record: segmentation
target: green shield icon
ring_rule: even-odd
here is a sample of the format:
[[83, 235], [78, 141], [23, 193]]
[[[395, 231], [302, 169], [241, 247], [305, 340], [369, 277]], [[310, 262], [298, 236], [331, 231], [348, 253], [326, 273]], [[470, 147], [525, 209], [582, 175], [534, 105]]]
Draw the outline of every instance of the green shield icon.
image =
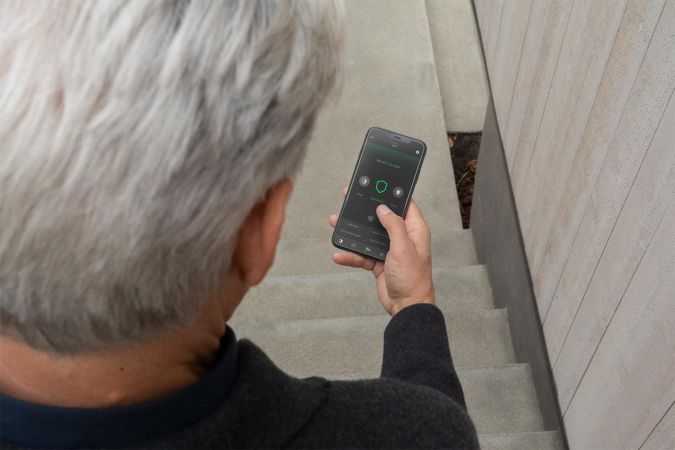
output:
[[376, 191], [380, 194], [384, 193], [387, 189], [388, 188], [388, 184], [386, 181], [382, 180], [377, 180], [375, 187], [376, 187]]

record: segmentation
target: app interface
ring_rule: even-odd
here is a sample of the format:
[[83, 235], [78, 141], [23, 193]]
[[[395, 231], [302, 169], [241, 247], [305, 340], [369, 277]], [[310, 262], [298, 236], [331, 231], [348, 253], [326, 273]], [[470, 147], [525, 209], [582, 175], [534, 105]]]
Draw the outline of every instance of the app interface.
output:
[[404, 141], [394, 139], [393, 134], [380, 130], [371, 130], [367, 136], [363, 151], [354, 176], [348, 197], [334, 235], [334, 240], [338, 245], [380, 258], [384, 258], [389, 248], [389, 237], [379, 221], [375, 210], [379, 204], [384, 203], [397, 214], [402, 216], [409, 198], [417, 170], [423, 156], [424, 148], [422, 143], [408, 138]]

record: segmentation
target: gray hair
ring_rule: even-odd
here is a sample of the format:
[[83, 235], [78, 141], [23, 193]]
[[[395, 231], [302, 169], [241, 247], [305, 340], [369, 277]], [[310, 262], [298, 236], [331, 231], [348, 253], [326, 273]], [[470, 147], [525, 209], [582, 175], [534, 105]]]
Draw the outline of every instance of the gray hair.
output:
[[299, 170], [319, 108], [339, 78], [341, 62], [341, 6], [329, 1], [238, 1], [170, 0], [19, 2], [0, 1], [0, 332], [40, 349], [66, 353], [91, 351], [136, 342], [193, 320], [206, 299], [220, 287], [231, 261], [236, 234], [248, 213], [271, 186]]

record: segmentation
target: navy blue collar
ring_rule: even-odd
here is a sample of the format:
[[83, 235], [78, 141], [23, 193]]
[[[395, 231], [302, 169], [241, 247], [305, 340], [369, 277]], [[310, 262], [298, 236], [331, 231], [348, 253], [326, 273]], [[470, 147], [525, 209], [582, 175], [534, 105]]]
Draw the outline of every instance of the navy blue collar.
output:
[[228, 327], [221, 340], [214, 367], [195, 383], [167, 397], [149, 402], [125, 406], [102, 408], [66, 408], [26, 402], [0, 393], [0, 439], [21, 446], [59, 448], [107, 447], [148, 440], [180, 430], [199, 421], [216, 410], [228, 395], [235, 380], [237, 365], [237, 347], [234, 332]]

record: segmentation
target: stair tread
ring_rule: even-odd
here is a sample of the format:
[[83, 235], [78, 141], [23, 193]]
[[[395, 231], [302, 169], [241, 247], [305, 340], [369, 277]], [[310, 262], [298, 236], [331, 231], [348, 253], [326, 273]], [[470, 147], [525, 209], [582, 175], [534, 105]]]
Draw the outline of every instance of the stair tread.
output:
[[[376, 126], [413, 136], [426, 142], [428, 149], [414, 195], [430, 224], [433, 232], [461, 229], [461, 220], [447, 140], [439, 89], [424, 0], [392, 0], [384, 2], [346, 1], [345, 78], [342, 93], [337, 102], [324, 108], [320, 114], [290, 203], [283, 235], [284, 239], [317, 238], [325, 236], [326, 219], [329, 214], [338, 211], [342, 203], [341, 190], [349, 181], [367, 128]], [[362, 30], [368, 30], [366, 39]]]
[[564, 450], [565, 446], [560, 432], [556, 431], [540, 431], [537, 432], [503, 433], [493, 434], [479, 434], [479, 441], [480, 445], [483, 450]]
[[469, 413], [476, 424], [479, 433], [493, 433], [523, 431], [538, 431], [543, 430], [543, 423], [528, 364], [515, 364], [517, 365], [462, 369], [457, 371], [465, 393]]
[[[236, 314], [230, 322], [237, 336], [249, 338], [259, 345], [282, 369], [295, 376], [303, 376], [329, 374], [338, 375], [367, 372], [375, 373], [381, 367], [384, 330], [390, 319], [389, 315], [302, 320], [275, 321], [258, 318], [240, 319]], [[507, 318], [505, 310], [485, 310], [459, 311], [445, 317], [455, 364], [459, 367], [513, 363], [514, 358]]]
[[[323, 238], [284, 239], [279, 242], [275, 262], [270, 272], [270, 276], [287, 275], [299, 275], [350, 272], [355, 269], [338, 266], [331, 260], [331, 255], [339, 250], [333, 246], [330, 239], [332, 231], [326, 222]], [[433, 264], [435, 268], [444, 268], [479, 264], [472, 235], [470, 230], [456, 230], [451, 232], [447, 231], [441, 235], [432, 237], [432, 250]]]
[[[348, 272], [310, 275], [288, 276], [275, 276], [267, 278], [260, 286], [251, 289], [237, 311], [239, 318], [267, 317], [279, 320], [324, 318], [355, 316], [368, 316], [382, 314], [383, 310], [377, 298], [373, 274], [362, 270], [353, 269]], [[447, 312], [459, 309], [493, 309], [492, 295], [485, 267], [478, 265], [449, 268], [433, 269], [437, 304], [441, 309]]]

